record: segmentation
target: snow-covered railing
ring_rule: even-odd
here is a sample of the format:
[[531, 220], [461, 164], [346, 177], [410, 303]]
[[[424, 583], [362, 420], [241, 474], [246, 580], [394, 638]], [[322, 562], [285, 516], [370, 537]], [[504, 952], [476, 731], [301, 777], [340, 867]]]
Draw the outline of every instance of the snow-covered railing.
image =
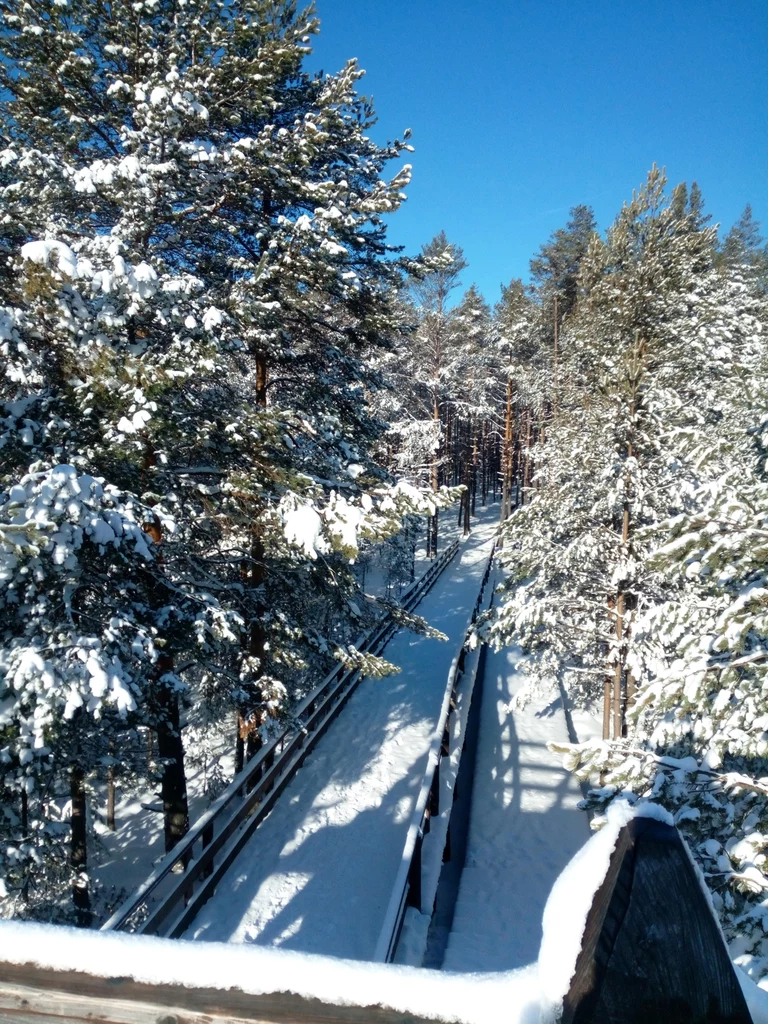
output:
[[[117, 910], [103, 926], [103, 930], [126, 930], [144, 934], [177, 937], [184, 932], [257, 827], [270, 811], [311, 750], [338, 714], [363, 677], [359, 670], [338, 665], [295, 709], [290, 724], [258, 752], [145, 881]], [[400, 606], [411, 611], [424, 596], [458, 551], [459, 541], [454, 541], [402, 595]], [[398, 627], [389, 614], [385, 614], [354, 644], [359, 651], [379, 654]]]
[[0, 1021], [75, 1024], [88, 1020], [109, 1024], [226, 1024], [234, 1020], [249, 1024], [423, 1024], [446, 1020], [459, 1024], [521, 1024], [535, 1020], [556, 1020], [564, 1024], [679, 1024], [768, 1024], [768, 994], [733, 966], [702, 880], [670, 816], [655, 804], [610, 808], [607, 823], [570, 862], [555, 883], [543, 914], [543, 937], [538, 962], [518, 971], [467, 975], [339, 959], [247, 944], [179, 943], [167, 939], [0, 920]]
[[440, 714], [429, 751], [426, 769], [407, 833], [400, 867], [392, 892], [373, 958], [378, 962], [391, 962], [394, 956], [407, 908], [411, 906], [422, 912], [422, 846], [425, 835], [429, 832], [431, 818], [439, 814], [440, 766], [442, 758], [450, 755], [451, 720], [456, 708], [457, 691], [465, 668], [466, 646], [473, 625], [482, 606], [486, 588], [491, 571], [495, 548], [495, 543], [487, 562], [466, 635], [449, 671]]

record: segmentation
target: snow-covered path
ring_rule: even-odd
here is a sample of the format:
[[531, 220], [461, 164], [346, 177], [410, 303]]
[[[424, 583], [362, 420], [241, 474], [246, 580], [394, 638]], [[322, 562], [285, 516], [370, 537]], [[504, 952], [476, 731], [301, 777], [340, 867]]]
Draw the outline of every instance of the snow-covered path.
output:
[[465, 634], [498, 521], [498, 505], [481, 512], [460, 552], [416, 610], [449, 638], [448, 643], [399, 631], [387, 646], [385, 657], [402, 667], [402, 673], [380, 680], [364, 680], [248, 844], [187, 933], [187, 938], [256, 943], [355, 959], [372, 959], [401, 856], [407, 829], [424, 770], [452, 659]]
[[543, 910], [552, 885], [563, 868], [590, 835], [586, 814], [576, 807], [582, 793], [574, 777], [562, 768], [560, 756], [547, 751], [548, 740], [569, 741], [560, 695], [555, 692], [510, 713], [506, 707], [524, 682], [514, 667], [521, 653], [513, 648], [496, 653], [489, 650], [484, 675], [477, 754], [470, 815], [467, 855], [461, 878], [453, 922], [443, 962], [443, 969], [458, 972], [510, 970], [534, 962], [538, 956]]

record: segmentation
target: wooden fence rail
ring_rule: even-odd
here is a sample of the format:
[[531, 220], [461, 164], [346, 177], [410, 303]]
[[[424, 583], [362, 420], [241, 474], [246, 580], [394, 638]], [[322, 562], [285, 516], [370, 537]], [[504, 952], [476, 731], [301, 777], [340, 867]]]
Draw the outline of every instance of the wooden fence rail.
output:
[[[309, 753], [336, 717], [363, 677], [359, 671], [339, 665], [299, 704], [286, 728], [259, 751], [146, 880], [118, 909], [103, 926], [103, 930], [120, 930], [175, 938], [183, 934], [260, 823], [270, 811]], [[457, 553], [460, 544], [456, 540], [432, 563], [427, 571], [404, 592], [400, 604], [407, 610], [413, 610]], [[355, 643], [358, 650], [379, 654], [397, 628], [390, 615], [384, 614], [374, 626]]]
[[[450, 752], [451, 720], [456, 708], [457, 690], [465, 668], [466, 644], [471, 630], [471, 626], [449, 672], [440, 714], [428, 755], [427, 765], [406, 837], [402, 859], [374, 956], [376, 962], [392, 962], [407, 908], [411, 905], [422, 912], [422, 865], [421, 858], [423, 841], [430, 828], [430, 818], [440, 813], [439, 800], [440, 763]], [[482, 604], [494, 557], [495, 544], [488, 559], [471, 617], [471, 624], [475, 622]]]
[[[448, 991], [449, 1017], [464, 1024], [493, 1017], [481, 1003], [494, 990], [499, 1020], [533, 1019], [539, 1005], [548, 1012], [545, 975], [540, 978], [544, 998], [522, 991], [508, 974], [489, 988], [489, 976], [461, 976], [407, 969], [376, 965], [352, 965], [333, 959], [313, 958], [310, 966], [297, 954], [202, 943], [183, 944], [190, 959], [232, 955], [238, 961], [228, 974], [238, 983], [217, 989], [188, 970], [185, 982], [148, 982], [146, 972], [162, 976], [164, 960], [180, 943], [61, 929], [63, 951], [71, 941], [71, 952], [51, 954], [51, 926], [0, 924], [0, 1020], [32, 1024], [96, 1022], [103, 1024], [423, 1024], [445, 1017]], [[595, 892], [560, 1017], [562, 1024], [751, 1024], [751, 1016], [714, 915], [681, 837], [674, 827], [650, 818], [635, 818], [620, 831], [605, 877]], [[410, 983], [417, 977], [419, 1013], [406, 1012], [398, 986], [405, 975]], [[319, 997], [327, 979], [338, 993], [363, 978], [366, 997]], [[276, 989], [284, 988], [287, 975], [304, 995], [289, 991], [268, 991], [270, 968], [284, 957], [283, 981], [273, 980]], [[93, 960], [116, 965], [113, 977], [86, 968]], [[260, 979], [261, 994], [248, 992], [248, 983]], [[19, 929], [29, 929], [30, 939], [19, 944]], [[307, 981], [301, 973], [310, 967], [316, 981]], [[38, 953], [37, 933], [44, 939]], [[95, 955], [94, 942], [103, 948]]]

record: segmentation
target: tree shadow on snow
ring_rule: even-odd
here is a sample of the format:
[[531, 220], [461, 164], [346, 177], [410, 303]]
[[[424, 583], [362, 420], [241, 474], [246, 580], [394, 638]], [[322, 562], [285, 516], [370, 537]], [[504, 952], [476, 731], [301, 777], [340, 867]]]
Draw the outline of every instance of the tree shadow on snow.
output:
[[461, 931], [450, 943], [444, 966], [451, 970], [506, 971], [536, 961], [541, 938], [541, 920], [545, 904], [555, 879], [589, 835], [586, 815], [575, 807], [581, 796], [578, 783], [546, 748], [548, 738], [545, 721], [562, 714], [558, 698], [539, 708], [534, 704], [521, 711], [506, 711], [510, 696], [510, 674], [515, 672], [506, 653], [488, 654], [483, 685], [479, 749], [474, 778], [467, 863], [462, 878], [454, 928]]

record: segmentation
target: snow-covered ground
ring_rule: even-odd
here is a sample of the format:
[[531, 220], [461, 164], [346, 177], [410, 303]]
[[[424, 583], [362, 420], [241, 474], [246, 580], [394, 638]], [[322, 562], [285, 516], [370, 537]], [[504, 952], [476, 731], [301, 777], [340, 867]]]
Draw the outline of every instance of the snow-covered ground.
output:
[[556, 877], [590, 835], [586, 814], [576, 806], [582, 795], [576, 779], [562, 767], [560, 756], [547, 750], [548, 740], [569, 741], [560, 694], [555, 691], [510, 712], [508, 706], [524, 682], [516, 667], [521, 652], [511, 648], [498, 653], [488, 651], [484, 679], [466, 862], [462, 874], [452, 927], [442, 967], [451, 971], [506, 971], [536, 961], [541, 940], [543, 908]]
[[498, 505], [481, 512], [459, 555], [418, 608], [419, 613], [449, 637], [448, 643], [399, 631], [386, 648], [386, 658], [403, 667], [400, 674], [380, 680], [365, 680], [251, 840], [190, 929], [187, 938], [261, 944], [354, 959], [371, 959], [403, 851], [404, 839], [420, 785], [451, 662], [463, 638], [487, 560], [498, 519]]

